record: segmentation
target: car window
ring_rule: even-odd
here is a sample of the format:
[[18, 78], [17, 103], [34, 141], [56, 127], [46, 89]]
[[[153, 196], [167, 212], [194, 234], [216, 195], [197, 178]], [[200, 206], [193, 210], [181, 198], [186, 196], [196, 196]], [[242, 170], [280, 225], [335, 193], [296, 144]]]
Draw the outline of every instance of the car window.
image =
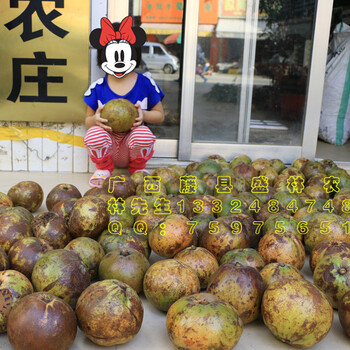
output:
[[142, 53], [147, 54], [149, 53], [149, 48], [151, 47], [147, 46], [142, 46]]
[[159, 47], [158, 46], [154, 46], [153, 49], [154, 54], [157, 55], [165, 55], [164, 51]]

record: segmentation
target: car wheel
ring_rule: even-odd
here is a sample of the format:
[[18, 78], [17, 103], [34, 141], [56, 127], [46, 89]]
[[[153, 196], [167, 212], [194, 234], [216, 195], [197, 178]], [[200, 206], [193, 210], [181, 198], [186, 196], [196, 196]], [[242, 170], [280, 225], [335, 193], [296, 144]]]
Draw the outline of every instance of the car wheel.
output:
[[172, 74], [174, 70], [173, 68], [170, 64], [166, 64], [163, 69], [164, 73], [167, 74]]

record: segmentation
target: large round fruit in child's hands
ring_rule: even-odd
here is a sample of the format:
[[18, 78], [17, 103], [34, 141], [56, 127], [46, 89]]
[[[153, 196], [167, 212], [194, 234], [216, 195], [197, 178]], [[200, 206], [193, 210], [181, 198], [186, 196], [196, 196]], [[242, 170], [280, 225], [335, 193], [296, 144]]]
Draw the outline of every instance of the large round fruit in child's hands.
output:
[[101, 112], [101, 117], [108, 120], [108, 122], [104, 124], [111, 127], [114, 132], [124, 132], [129, 131], [134, 123], [136, 118], [138, 117], [138, 113], [136, 108], [134, 104], [129, 101], [125, 99], [113, 99], [106, 103], [104, 107]]

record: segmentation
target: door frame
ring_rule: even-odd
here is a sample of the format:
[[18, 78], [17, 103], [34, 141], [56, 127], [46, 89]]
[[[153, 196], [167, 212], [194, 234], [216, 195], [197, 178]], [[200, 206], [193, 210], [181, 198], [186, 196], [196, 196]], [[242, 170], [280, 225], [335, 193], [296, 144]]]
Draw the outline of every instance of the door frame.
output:
[[[194, 101], [195, 89], [195, 68], [199, 6], [199, 1], [188, 1], [185, 17], [185, 31], [184, 60], [183, 64], [184, 73], [182, 87], [182, 95], [178, 160], [201, 160], [210, 154], [217, 153], [230, 160], [235, 154], [243, 153], [253, 158], [279, 158], [283, 161], [289, 163], [298, 157], [315, 158], [316, 151], [324, 81], [329, 35], [333, 5], [333, 0], [316, 0], [316, 4], [310, 68], [309, 77], [307, 88], [302, 142], [300, 146], [236, 143], [232, 144], [212, 142], [192, 142]], [[246, 122], [250, 120], [252, 92], [253, 87], [251, 83], [253, 74], [252, 65], [252, 60], [255, 56], [256, 36], [250, 35], [245, 43], [243, 63], [245, 61], [246, 81], [244, 86], [245, 102], [240, 111], [240, 117], [239, 130], [241, 130], [242, 136], [239, 141], [247, 139], [248, 126]], [[256, 27], [257, 0], [247, 0], [247, 20], [251, 22], [246, 25]]]

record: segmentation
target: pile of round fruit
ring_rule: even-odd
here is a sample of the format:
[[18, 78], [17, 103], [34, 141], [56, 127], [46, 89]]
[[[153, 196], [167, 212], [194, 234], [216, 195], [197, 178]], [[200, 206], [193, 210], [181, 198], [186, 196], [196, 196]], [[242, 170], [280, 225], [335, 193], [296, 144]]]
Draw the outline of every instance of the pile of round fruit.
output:
[[[41, 206], [45, 196], [39, 183], [24, 180], [10, 188], [7, 194], [0, 192], [0, 331], [6, 332], [14, 349], [69, 349], [74, 341], [78, 326], [92, 342], [106, 347], [131, 341], [141, 329], [144, 310], [139, 294], [143, 293], [153, 307], [166, 312], [166, 328], [171, 342], [179, 349], [232, 349], [239, 341], [245, 325], [261, 318], [273, 335], [281, 341], [299, 348], [307, 348], [321, 341], [330, 330], [333, 320], [333, 309], [337, 309], [341, 325], [350, 337], [350, 175], [330, 160], [314, 161], [303, 158], [297, 159], [288, 167], [279, 159], [251, 159], [245, 155], [238, 155], [229, 162], [219, 155], [213, 155], [200, 162], [192, 162], [185, 168], [176, 165], [158, 168], [151, 175], [141, 171], [130, 175], [117, 171], [104, 181], [102, 188], [93, 188], [83, 195], [71, 184], [58, 184], [46, 196], [47, 211], [34, 214]], [[313, 276], [313, 284], [301, 274], [307, 253], [310, 258], [310, 266]], [[156, 260], [150, 264], [151, 251]]]

